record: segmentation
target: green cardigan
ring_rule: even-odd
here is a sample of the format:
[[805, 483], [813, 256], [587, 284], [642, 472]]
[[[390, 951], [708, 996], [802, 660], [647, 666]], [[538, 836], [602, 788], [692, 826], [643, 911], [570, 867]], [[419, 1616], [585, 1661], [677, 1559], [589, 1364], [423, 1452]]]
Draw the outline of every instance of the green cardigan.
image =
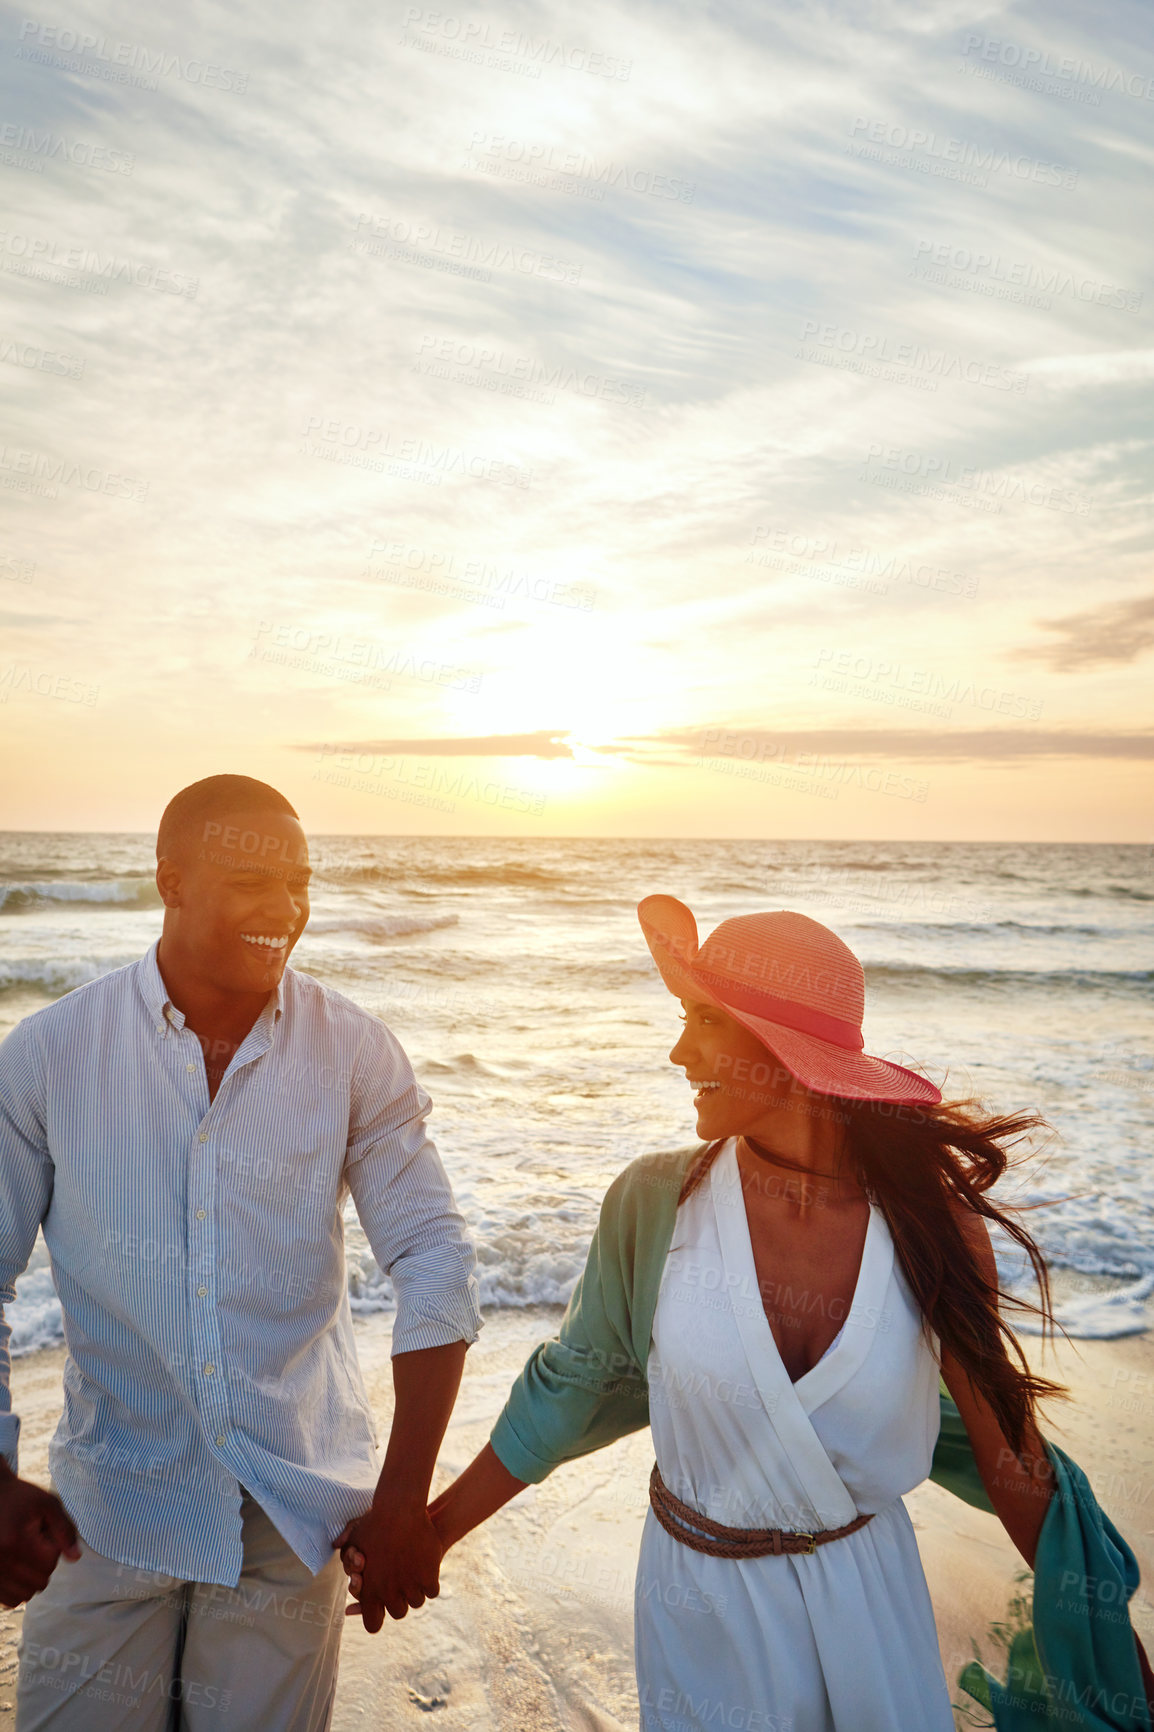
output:
[[[672, 1238], [681, 1187], [697, 1149], [638, 1158], [617, 1177], [607, 1192], [585, 1266], [556, 1335], [532, 1351], [491, 1434], [492, 1447], [508, 1472], [525, 1483], [538, 1483], [563, 1462], [593, 1451], [649, 1424], [646, 1372], [660, 1281]], [[1009, 1690], [972, 1665], [962, 1674], [963, 1687], [990, 1706], [999, 1732], [1030, 1732], [1059, 1723], [1069, 1732], [1115, 1728], [1128, 1732], [1149, 1732], [1132, 1629], [1117, 1616], [1139, 1584], [1135, 1555], [1098, 1507], [1083, 1473], [1056, 1445], [1045, 1444], [1059, 1481], [1041, 1532], [1035, 1570], [1033, 1662], [1052, 1687], [1032, 1696], [1023, 1685], [1022, 1656], [1011, 1655]], [[943, 1382], [940, 1386], [941, 1427], [929, 1476], [967, 1503], [994, 1514], [977, 1467], [964, 1423]], [[1104, 1694], [1128, 1694], [1139, 1705], [1129, 1718], [1097, 1718], [1091, 1704]], [[1089, 1577], [1115, 1582], [1114, 1594], [1085, 1599], [1073, 1613], [1069, 1584]]]

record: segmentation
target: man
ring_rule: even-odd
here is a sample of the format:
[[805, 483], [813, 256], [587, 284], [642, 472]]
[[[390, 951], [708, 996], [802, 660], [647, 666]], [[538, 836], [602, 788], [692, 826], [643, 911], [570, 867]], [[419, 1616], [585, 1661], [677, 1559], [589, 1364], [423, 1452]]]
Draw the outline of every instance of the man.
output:
[[[359, 1601], [369, 1630], [436, 1595], [441, 1548], [426, 1512], [431, 1475], [479, 1319], [472, 1247], [425, 1122], [430, 1105], [394, 1035], [376, 1018], [286, 964], [308, 921], [308, 847], [295, 811], [275, 789], [245, 776], [212, 776], [180, 792], [163, 812], [157, 844], [163, 935], [140, 961], [80, 988], [23, 1021], [0, 1047], [0, 1307], [10, 1302], [42, 1223], [64, 1314], [66, 1406], [49, 1455], [56, 1496], [16, 1477], [19, 1422], [9, 1411], [7, 1325], [0, 1325], [0, 1602], [25, 1600], [17, 1732], [318, 1731], [329, 1726], [346, 1592], [335, 1544], [369, 1529], [380, 1565]], [[378, 1480], [374, 1429], [356, 1359], [348, 1300], [341, 1210], [346, 1191], [396, 1292], [393, 1429]]]

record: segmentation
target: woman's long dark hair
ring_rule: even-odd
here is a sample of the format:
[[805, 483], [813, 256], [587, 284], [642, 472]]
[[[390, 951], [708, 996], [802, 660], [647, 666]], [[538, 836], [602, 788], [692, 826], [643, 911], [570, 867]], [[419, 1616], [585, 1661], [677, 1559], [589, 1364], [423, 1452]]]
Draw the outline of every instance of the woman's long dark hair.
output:
[[[1021, 1455], [1038, 1400], [1068, 1395], [1067, 1387], [1033, 1373], [1013, 1331], [999, 1313], [999, 1299], [1043, 1318], [1043, 1339], [1060, 1326], [1053, 1317], [1046, 1263], [1033, 1239], [1007, 1209], [996, 1207], [985, 1195], [1011, 1164], [1003, 1146], [1047, 1125], [1040, 1116], [1024, 1113], [992, 1118], [973, 1100], [923, 1106], [816, 1096], [822, 1116], [842, 1121], [850, 1162], [859, 1182], [886, 1217], [899, 1261], [927, 1326], [938, 1334], [942, 1349], [952, 1353], [991, 1408], [1012, 1448]], [[1000, 1227], [1026, 1251], [1039, 1287], [1041, 1306], [1007, 1295], [981, 1272], [957, 1219], [957, 1203]], [[678, 1201], [684, 1201], [701, 1183], [724, 1143], [706, 1145], [688, 1172]]]

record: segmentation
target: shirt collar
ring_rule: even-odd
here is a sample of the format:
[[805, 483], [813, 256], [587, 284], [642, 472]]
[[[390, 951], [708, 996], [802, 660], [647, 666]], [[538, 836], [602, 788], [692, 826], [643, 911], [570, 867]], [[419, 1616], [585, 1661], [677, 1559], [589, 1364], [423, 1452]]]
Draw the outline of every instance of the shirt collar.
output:
[[[145, 954], [137, 967], [137, 984], [157, 1032], [166, 1033], [169, 1026], [182, 1030], [185, 1022], [184, 1014], [171, 1001], [158, 965], [159, 938]], [[284, 1010], [284, 992], [285, 980], [289, 971], [287, 966], [257, 1021], [268, 1019], [273, 1027], [280, 1019]], [[273, 1013], [269, 1018], [270, 1005]]]

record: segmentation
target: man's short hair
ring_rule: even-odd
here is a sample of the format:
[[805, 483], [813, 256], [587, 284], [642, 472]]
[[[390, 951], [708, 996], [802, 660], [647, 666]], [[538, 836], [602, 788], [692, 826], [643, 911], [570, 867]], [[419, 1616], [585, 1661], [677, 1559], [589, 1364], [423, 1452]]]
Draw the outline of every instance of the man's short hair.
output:
[[285, 796], [268, 784], [245, 775], [221, 774], [205, 778], [181, 790], [168, 803], [160, 820], [156, 846], [157, 858], [184, 858], [201, 840], [206, 822], [237, 813], [266, 813], [300, 818]]

